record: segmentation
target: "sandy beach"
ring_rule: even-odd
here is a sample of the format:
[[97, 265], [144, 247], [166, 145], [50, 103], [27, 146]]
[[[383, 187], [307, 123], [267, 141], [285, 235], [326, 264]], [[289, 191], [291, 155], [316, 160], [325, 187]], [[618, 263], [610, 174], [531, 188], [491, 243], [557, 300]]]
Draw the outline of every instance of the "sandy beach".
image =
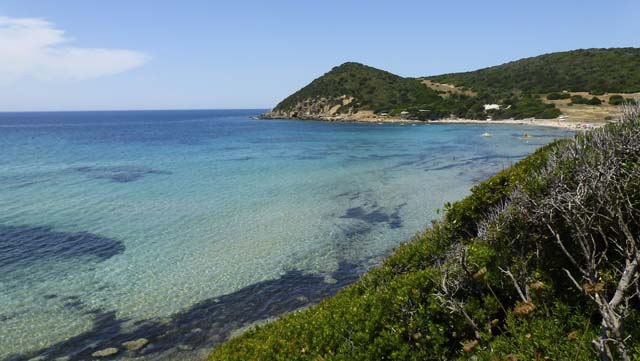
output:
[[600, 127], [608, 123], [606, 121], [594, 122], [586, 122], [570, 121], [558, 119], [522, 119], [518, 120], [514, 119], [496, 120], [481, 120], [459, 119], [447, 119], [443, 120], [429, 121], [429, 123], [463, 124], [512, 124], [535, 126], [540, 126], [551, 127], [574, 130], [576, 131], [583, 130], [588, 130]]
[[560, 118], [552, 119], [533, 119], [535, 118], [519, 119], [489, 120], [467, 119], [446, 119], [423, 121], [400, 118], [387, 117], [375, 115], [371, 111], [364, 115], [365, 111], [347, 116], [324, 116], [314, 115], [293, 117], [283, 116], [268, 113], [262, 116], [262, 118], [271, 119], [294, 119], [324, 121], [374, 123], [386, 124], [390, 123], [395, 124], [494, 124], [540, 126], [567, 129], [577, 131], [595, 129], [608, 123], [605, 120], [599, 121], [577, 121]]

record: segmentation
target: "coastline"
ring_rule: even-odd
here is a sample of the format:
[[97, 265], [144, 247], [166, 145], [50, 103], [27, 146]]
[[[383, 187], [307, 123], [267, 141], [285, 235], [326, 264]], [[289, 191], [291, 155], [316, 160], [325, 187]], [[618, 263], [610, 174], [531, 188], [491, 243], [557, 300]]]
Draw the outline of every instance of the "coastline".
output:
[[494, 120], [481, 120], [459, 119], [447, 119], [441, 120], [430, 121], [427, 123], [456, 124], [498, 124], [521, 125], [536, 126], [551, 127], [576, 131], [585, 130], [589, 130], [601, 127], [607, 124], [607, 121], [597, 122], [578, 122], [555, 119], [516, 119]]
[[259, 119], [281, 119], [322, 121], [337, 122], [371, 123], [390, 124], [462, 124], [521, 125], [550, 127], [578, 131], [590, 130], [601, 127], [609, 122], [604, 120], [595, 122], [591, 121], [569, 121], [565, 119], [558, 118], [554, 119], [537, 119], [533, 118], [521, 119], [488, 120], [470, 119], [463, 119], [457, 118], [422, 121], [403, 118], [396, 118], [379, 116], [372, 114], [357, 114], [346, 116], [335, 116], [315, 115], [293, 116], [282, 114], [267, 113], [260, 116]]

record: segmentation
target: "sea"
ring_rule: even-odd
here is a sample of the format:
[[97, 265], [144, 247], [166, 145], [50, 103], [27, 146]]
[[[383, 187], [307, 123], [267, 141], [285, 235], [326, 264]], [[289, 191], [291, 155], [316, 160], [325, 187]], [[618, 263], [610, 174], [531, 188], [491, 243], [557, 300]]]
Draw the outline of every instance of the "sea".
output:
[[[0, 113], [0, 360], [89, 360], [94, 352], [112, 347], [119, 349], [114, 358], [137, 357], [150, 360], [203, 359], [212, 347], [247, 327], [315, 303], [357, 280], [363, 273], [379, 264], [393, 249], [440, 218], [444, 203], [463, 199], [475, 184], [511, 165], [551, 140], [573, 136], [567, 130], [519, 125], [350, 123], [289, 120], [260, 120], [255, 117], [265, 110], [112, 111]], [[137, 350], [127, 350], [122, 343], [144, 337], [149, 343]]]

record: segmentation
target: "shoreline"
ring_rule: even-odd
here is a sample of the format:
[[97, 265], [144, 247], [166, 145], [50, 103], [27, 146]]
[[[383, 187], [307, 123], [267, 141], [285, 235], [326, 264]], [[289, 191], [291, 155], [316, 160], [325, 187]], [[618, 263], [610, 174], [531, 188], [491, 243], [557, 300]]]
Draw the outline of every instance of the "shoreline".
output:
[[494, 124], [522, 125], [535, 126], [550, 127], [571, 130], [575, 131], [596, 129], [603, 126], [608, 123], [606, 121], [598, 122], [577, 122], [555, 119], [526, 119], [484, 120], [456, 119], [447, 119], [443, 120], [430, 121], [427, 123], [454, 124], [489, 124], [496, 125]]
[[550, 127], [575, 131], [580, 131], [589, 130], [601, 127], [608, 123], [608, 121], [589, 122], [569, 121], [562, 119], [536, 119], [534, 118], [520, 119], [488, 120], [470, 119], [450, 119], [428, 120], [424, 121], [401, 118], [379, 117], [342, 117], [312, 116], [294, 117], [271, 115], [267, 113], [260, 116], [259, 119], [307, 120], [316, 121], [339, 122], [391, 124], [476, 124], [505, 125], [521, 125]]

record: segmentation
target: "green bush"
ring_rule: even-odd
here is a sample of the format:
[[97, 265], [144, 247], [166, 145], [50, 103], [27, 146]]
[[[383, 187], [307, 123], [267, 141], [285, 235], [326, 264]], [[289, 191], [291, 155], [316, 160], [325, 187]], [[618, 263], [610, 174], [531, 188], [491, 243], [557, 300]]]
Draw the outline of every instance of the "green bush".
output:
[[491, 343], [491, 348], [481, 349], [475, 354], [481, 360], [504, 359], [532, 360], [549, 358], [555, 360], [587, 360], [594, 359], [594, 354], [591, 346], [588, 341], [596, 337], [595, 333], [589, 319], [584, 311], [578, 311], [567, 305], [559, 302], [549, 307], [548, 318], [542, 318], [524, 319], [509, 312], [501, 334], [496, 337]]
[[598, 98], [596, 97], [594, 97], [590, 99], [587, 104], [589, 105], [593, 105], [597, 106], [601, 105], [602, 101]]
[[612, 95], [609, 99], [609, 104], [614, 105], [621, 105], [625, 101], [623, 96], [619, 95]]
[[548, 108], [550, 109], [545, 109], [543, 112], [538, 114], [536, 118], [543, 119], [554, 119], [558, 117], [562, 114], [560, 110], [556, 108]]
[[571, 96], [571, 103], [574, 104], [594, 105], [595, 106], [601, 105], [602, 101], [598, 98], [597, 97], [593, 97], [590, 99], [588, 99], [580, 95], [573, 95], [575, 96]]
[[571, 103], [574, 104], [588, 104], [589, 100], [586, 98], [580, 95], [575, 95], [571, 96]]
[[550, 100], [555, 100], [568, 99], [570, 98], [570, 94], [568, 93], [562, 93], [554, 92], [556, 93], [551, 93], [547, 95], [547, 99]]

